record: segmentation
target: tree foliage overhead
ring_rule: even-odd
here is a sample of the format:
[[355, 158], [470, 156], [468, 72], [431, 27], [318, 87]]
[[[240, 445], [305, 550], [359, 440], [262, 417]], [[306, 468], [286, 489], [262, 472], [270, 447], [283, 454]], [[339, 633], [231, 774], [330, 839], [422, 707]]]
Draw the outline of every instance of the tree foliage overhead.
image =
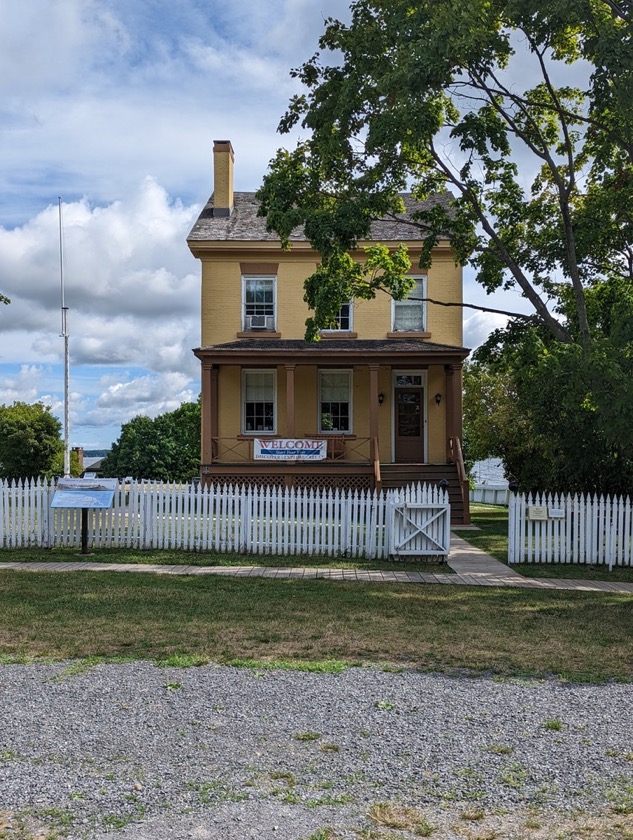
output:
[[51, 412], [49, 407], [39, 403], [31, 404], [16, 402], [9, 406], [0, 404], [0, 477], [13, 480], [44, 476], [49, 477], [54, 473], [63, 455], [63, 442], [61, 438], [61, 423]]
[[119, 438], [103, 461], [101, 469], [105, 476], [141, 478], [183, 482], [188, 481], [199, 472], [200, 460], [201, 422], [200, 403], [185, 403], [174, 411], [165, 413], [153, 419], [140, 415], [123, 425]]
[[630, 4], [611, 0], [431, 0], [355, 0], [349, 25], [329, 18], [317, 53], [293, 73], [306, 89], [294, 98], [279, 127], [282, 134], [300, 125], [308, 134], [292, 151], [279, 150], [258, 194], [269, 227], [287, 244], [290, 233], [299, 224], [322, 257], [319, 284], [309, 279], [305, 298], [315, 313], [309, 334], [327, 325], [333, 308], [349, 299], [349, 290], [368, 297], [383, 287], [398, 297], [406, 290], [396, 266], [383, 282], [378, 275], [350, 277], [351, 261], [344, 267], [345, 253], [368, 236], [371, 220], [403, 210], [399, 193], [410, 189], [421, 202], [446, 189], [455, 197], [449, 210], [441, 201], [417, 213], [413, 222], [427, 232], [421, 264], [428, 267], [436, 240], [449, 237], [460, 261], [475, 266], [478, 281], [489, 291], [514, 287], [533, 305], [535, 323], [545, 326], [556, 341], [589, 347], [594, 337], [587, 308], [587, 289], [598, 283], [633, 278], [633, 27]]

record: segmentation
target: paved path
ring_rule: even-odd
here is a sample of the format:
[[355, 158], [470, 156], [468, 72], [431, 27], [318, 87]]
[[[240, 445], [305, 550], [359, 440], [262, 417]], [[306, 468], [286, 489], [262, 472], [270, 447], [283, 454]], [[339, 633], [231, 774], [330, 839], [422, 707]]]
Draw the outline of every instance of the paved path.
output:
[[151, 573], [177, 575], [209, 575], [239, 577], [294, 578], [369, 581], [373, 582], [420, 583], [450, 585], [488, 586], [581, 591], [594, 591], [633, 594], [633, 583], [546, 578], [527, 578], [453, 534], [448, 564], [454, 573], [448, 574], [401, 570], [350, 570], [312, 567], [208, 566], [139, 564], [123, 564], [96, 562], [0, 562], [0, 571], [7, 569], [34, 571], [101, 571]]

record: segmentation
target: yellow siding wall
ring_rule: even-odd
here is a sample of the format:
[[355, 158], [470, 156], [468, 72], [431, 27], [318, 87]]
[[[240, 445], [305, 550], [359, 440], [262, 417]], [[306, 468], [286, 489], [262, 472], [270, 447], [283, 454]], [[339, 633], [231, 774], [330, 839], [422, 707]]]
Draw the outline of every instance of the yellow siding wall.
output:
[[[446, 457], [446, 442], [445, 435], [446, 407], [444, 370], [440, 364], [428, 369], [425, 397], [425, 408], [427, 424], [427, 444], [426, 461], [433, 463], [443, 463]], [[295, 432], [297, 436], [308, 436], [318, 432], [318, 374], [316, 366], [300, 366], [295, 369]], [[241, 433], [241, 372], [239, 366], [223, 366], [220, 372], [219, 381], [219, 438], [234, 438]], [[369, 438], [369, 373], [367, 368], [357, 367], [353, 371], [352, 433], [357, 438]], [[385, 396], [384, 404], [379, 407], [379, 428], [380, 456], [382, 461], [392, 461], [391, 421], [393, 410], [392, 371], [383, 368], [379, 372], [378, 388]], [[276, 370], [277, 380], [277, 436], [287, 436], [286, 417], [286, 392], [285, 369], [279, 366]], [[435, 393], [442, 394], [442, 403], [438, 406], [435, 401]], [[225, 460], [233, 460], [234, 456], [227, 456], [225, 443], [220, 450], [225, 452]], [[359, 450], [356, 457], [362, 457]]]
[[[428, 443], [427, 462], [432, 463], [444, 463], [446, 459], [446, 392], [445, 375], [442, 365], [429, 366], [427, 377], [426, 405], [427, 417], [427, 431]], [[435, 403], [435, 396], [438, 392], [442, 395], [442, 400], [439, 406]]]
[[[303, 281], [316, 267], [315, 254], [311, 252], [250, 251], [245, 249], [226, 254], [212, 253], [202, 259], [202, 296], [201, 305], [202, 347], [235, 341], [241, 331], [242, 284], [240, 263], [278, 263], [277, 300], [277, 332], [285, 339], [303, 339], [308, 310], [303, 300]], [[441, 462], [446, 460], [446, 381], [442, 364], [430, 367], [426, 375], [427, 462]], [[218, 380], [219, 398], [218, 434], [220, 438], [234, 438], [241, 433], [241, 372], [239, 366], [221, 366]], [[295, 371], [296, 436], [315, 434], [318, 430], [318, 374], [316, 366], [298, 366]], [[439, 248], [426, 275], [428, 297], [454, 302], [462, 300], [462, 273], [447, 248]], [[391, 330], [391, 299], [385, 294], [379, 294], [375, 301], [358, 301], [354, 302], [353, 331], [361, 339], [384, 339]], [[462, 308], [427, 305], [426, 339], [432, 342], [456, 346], [462, 345]], [[392, 461], [393, 374], [392, 370], [380, 368], [377, 389], [385, 395], [384, 404], [378, 409], [380, 457], [383, 462]], [[353, 370], [353, 434], [360, 439], [369, 437], [369, 369], [361, 366]], [[286, 372], [283, 366], [277, 368], [277, 435], [286, 436]], [[233, 449], [231, 453], [221, 442], [219, 455], [222, 460], [238, 460]], [[239, 444], [242, 457], [250, 457], [250, 440]], [[434, 398], [436, 393], [442, 394], [442, 403], [437, 407]], [[416, 266], [416, 257], [412, 254], [412, 264]], [[359, 452], [350, 457], [362, 457]], [[412, 274], [424, 273], [413, 269]]]
[[[291, 253], [258, 254], [254, 257], [247, 252], [237, 252], [231, 256], [211, 255], [202, 259], [202, 290], [201, 313], [203, 346], [234, 341], [241, 330], [242, 285], [240, 267], [240, 262], [279, 261], [277, 280], [277, 331], [286, 339], [299, 339], [304, 337], [306, 319], [310, 313], [303, 299], [303, 281], [316, 267], [314, 256]], [[370, 339], [385, 338], [391, 329], [391, 300], [388, 295], [379, 293], [375, 301], [354, 301], [353, 328], [358, 337]], [[428, 297], [460, 303], [462, 292], [461, 268], [455, 265], [448, 249], [438, 249], [428, 273]], [[456, 346], [462, 345], [462, 308], [429, 305], [427, 311], [427, 325], [428, 341]], [[422, 274], [418, 269], [411, 273]]]

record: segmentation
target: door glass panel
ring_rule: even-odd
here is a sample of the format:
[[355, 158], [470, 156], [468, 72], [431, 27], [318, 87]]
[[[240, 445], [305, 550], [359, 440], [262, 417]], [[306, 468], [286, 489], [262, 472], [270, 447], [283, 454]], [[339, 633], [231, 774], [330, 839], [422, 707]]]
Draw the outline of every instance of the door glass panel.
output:
[[422, 375], [396, 375], [396, 386], [414, 386], [418, 387], [422, 385]]
[[419, 393], [405, 393], [397, 394], [398, 404], [398, 435], [401, 437], [419, 437], [421, 433], [421, 402]]

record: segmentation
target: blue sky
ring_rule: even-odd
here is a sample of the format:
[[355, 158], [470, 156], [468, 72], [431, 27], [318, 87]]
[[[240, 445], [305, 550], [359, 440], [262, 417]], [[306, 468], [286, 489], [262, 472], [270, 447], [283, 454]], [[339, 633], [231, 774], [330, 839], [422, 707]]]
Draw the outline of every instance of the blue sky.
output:
[[[203, 0], [0, 0], [0, 291], [12, 298], [11, 306], [0, 307], [0, 403], [42, 400], [63, 417], [63, 341], [60, 336], [60, 296], [58, 196], [63, 200], [65, 288], [71, 351], [71, 445], [105, 448], [118, 438], [121, 424], [142, 413], [153, 417], [198, 397], [200, 370], [191, 349], [199, 345], [199, 266], [187, 249], [185, 237], [212, 189], [212, 140], [231, 139], [236, 153], [235, 187], [242, 190], [256, 190], [277, 146], [294, 142], [276, 134], [276, 126], [296, 86], [288, 71], [313, 54], [326, 16], [347, 17], [346, 0], [234, 0], [230, 4]], [[477, 345], [500, 318], [466, 312], [465, 344]], [[471, 301], [484, 303], [484, 292], [472, 288]]]

